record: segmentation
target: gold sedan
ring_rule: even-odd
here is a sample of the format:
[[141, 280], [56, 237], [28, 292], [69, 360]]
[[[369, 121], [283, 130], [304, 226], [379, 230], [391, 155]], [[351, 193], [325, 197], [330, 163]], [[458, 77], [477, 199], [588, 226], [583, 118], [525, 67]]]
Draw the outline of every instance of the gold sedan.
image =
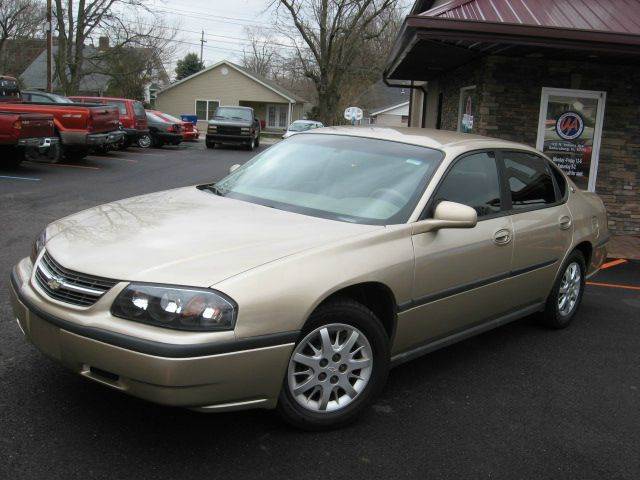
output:
[[336, 427], [354, 419], [383, 387], [390, 367], [533, 313], [552, 328], [564, 328], [572, 321], [580, 304], [586, 278], [595, 273], [603, 261], [608, 234], [605, 210], [597, 195], [580, 190], [548, 159], [528, 146], [483, 137], [420, 129], [354, 128], [322, 128], [299, 134], [270, 148], [218, 182], [140, 196], [92, 208], [50, 224], [35, 243], [31, 257], [23, 259], [12, 269], [11, 298], [17, 321], [27, 338], [42, 352], [91, 380], [153, 402], [213, 412], [251, 408], [277, 408], [286, 420], [298, 427], [313, 429]]

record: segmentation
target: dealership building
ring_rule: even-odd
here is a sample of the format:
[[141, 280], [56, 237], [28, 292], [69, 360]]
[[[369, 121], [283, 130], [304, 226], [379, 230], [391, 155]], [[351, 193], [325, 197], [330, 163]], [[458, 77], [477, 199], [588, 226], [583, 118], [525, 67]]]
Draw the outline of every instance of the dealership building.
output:
[[598, 192], [609, 212], [609, 227], [614, 234], [640, 235], [640, 0], [418, 0], [407, 17], [391, 54], [384, 76], [386, 84], [410, 89], [409, 126], [455, 130], [527, 143], [544, 152], [571, 177], [580, 188]]

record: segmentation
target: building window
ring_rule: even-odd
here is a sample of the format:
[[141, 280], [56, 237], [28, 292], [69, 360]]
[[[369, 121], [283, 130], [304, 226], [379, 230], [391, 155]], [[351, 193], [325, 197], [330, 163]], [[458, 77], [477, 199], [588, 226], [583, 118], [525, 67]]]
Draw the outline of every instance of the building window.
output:
[[195, 112], [198, 119], [199, 120], [207, 121], [213, 118], [215, 111], [219, 105], [219, 101], [215, 100], [195, 100]]

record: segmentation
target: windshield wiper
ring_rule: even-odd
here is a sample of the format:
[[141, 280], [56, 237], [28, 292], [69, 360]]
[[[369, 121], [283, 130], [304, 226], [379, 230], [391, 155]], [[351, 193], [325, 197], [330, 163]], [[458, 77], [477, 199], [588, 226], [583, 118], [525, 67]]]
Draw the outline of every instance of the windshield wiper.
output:
[[215, 184], [209, 184], [204, 187], [204, 189], [206, 189], [219, 196], [224, 197], [227, 191], [226, 190], [219, 187]]

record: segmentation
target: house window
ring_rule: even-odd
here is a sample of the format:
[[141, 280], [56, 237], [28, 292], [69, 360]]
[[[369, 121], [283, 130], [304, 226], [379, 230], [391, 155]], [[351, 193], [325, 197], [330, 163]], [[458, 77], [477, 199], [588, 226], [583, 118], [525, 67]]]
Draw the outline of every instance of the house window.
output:
[[478, 100], [476, 90], [476, 86], [468, 86], [460, 89], [460, 94], [457, 132], [468, 133], [474, 132], [474, 123], [477, 123], [476, 112]]
[[195, 112], [198, 119], [199, 120], [207, 121], [213, 118], [215, 111], [219, 105], [219, 101], [215, 100], [195, 100]]
[[288, 118], [288, 113], [289, 105], [270, 104], [267, 108], [267, 127], [272, 128], [280, 129], [284, 129], [289, 125], [287, 124]]

